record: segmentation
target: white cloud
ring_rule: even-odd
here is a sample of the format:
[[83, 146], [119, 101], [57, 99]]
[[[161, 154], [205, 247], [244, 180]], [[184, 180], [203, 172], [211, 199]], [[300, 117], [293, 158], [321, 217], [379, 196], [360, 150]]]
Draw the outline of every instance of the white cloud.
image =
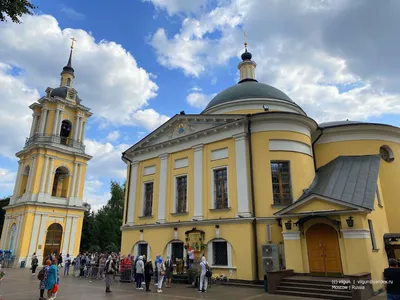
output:
[[135, 112], [132, 116], [133, 123], [144, 128], [149, 131], [151, 131], [155, 129], [170, 119], [166, 116], [165, 115], [161, 115], [153, 109], [147, 109], [143, 110], [139, 110]]
[[187, 101], [189, 105], [195, 108], [204, 109], [211, 100], [215, 95], [216, 94], [208, 95], [198, 92], [192, 92], [194, 93], [190, 93], [186, 98]]
[[84, 194], [83, 201], [88, 203], [91, 205], [91, 209], [94, 211], [98, 211], [102, 206], [104, 206], [111, 197], [111, 193], [109, 191], [105, 192], [98, 192], [104, 190], [104, 186], [103, 182], [100, 181], [92, 178], [88, 178], [85, 183], [85, 189]]
[[100, 120], [119, 125], [131, 125], [135, 123], [131, 115], [138, 110], [147, 106], [150, 99], [156, 96], [157, 86], [151, 79], [151, 75], [142, 68], [138, 66], [133, 56], [120, 45], [111, 41], [95, 41], [94, 37], [84, 30], [67, 28], [62, 30], [54, 17], [47, 15], [24, 16], [21, 24], [14, 24], [10, 22], [3, 24], [0, 29], [0, 62], [19, 67], [23, 70], [19, 79], [39, 89], [43, 92], [47, 86], [57, 87], [59, 83], [58, 73], [66, 63], [69, 53], [70, 37], [74, 36], [77, 41], [75, 45], [72, 64], [75, 70], [75, 77], [74, 85], [83, 101], [81, 103], [91, 108], [94, 113], [92, 121]]
[[191, 13], [195, 13], [199, 12], [202, 7], [207, 3], [207, 0], [144, 0], [142, 1], [148, 2], [152, 2], [155, 7], [159, 9], [164, 9], [169, 13], [167, 14], [172, 15], [180, 12]]
[[0, 189], [1, 191], [0, 198], [4, 197], [11, 196], [15, 181], [16, 176], [16, 172], [13, 172], [7, 169], [1, 168], [0, 169]]
[[109, 142], [114, 142], [120, 138], [120, 132], [117, 130], [111, 132], [107, 135], [106, 140]]
[[71, 19], [76, 20], [82, 20], [86, 18], [86, 16], [84, 14], [77, 11], [70, 7], [62, 7], [61, 10], [65, 15]]

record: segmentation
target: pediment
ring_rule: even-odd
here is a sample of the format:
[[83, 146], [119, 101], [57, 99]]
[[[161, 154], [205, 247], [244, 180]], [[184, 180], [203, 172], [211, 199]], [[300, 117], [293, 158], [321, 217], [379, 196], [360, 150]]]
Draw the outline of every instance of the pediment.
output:
[[191, 136], [211, 130], [214, 128], [220, 127], [233, 122], [243, 119], [243, 116], [231, 115], [176, 115], [168, 121], [152, 132], [147, 136], [126, 151], [133, 152], [165, 143], [175, 142], [183, 138]]
[[335, 211], [339, 212], [356, 211], [364, 211], [364, 208], [350, 203], [346, 203], [342, 201], [324, 197], [317, 195], [311, 195], [306, 198], [297, 201], [285, 208], [274, 214], [278, 216], [293, 215], [302, 215], [313, 214], [334, 213]]

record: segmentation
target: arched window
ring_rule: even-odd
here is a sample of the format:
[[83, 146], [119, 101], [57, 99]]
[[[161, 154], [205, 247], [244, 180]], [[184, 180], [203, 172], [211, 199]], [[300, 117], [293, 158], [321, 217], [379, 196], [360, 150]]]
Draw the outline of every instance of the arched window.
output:
[[67, 78], [67, 84], [66, 84], [69, 88], [71, 85], [71, 79], [69, 78]]
[[143, 241], [140, 241], [135, 244], [133, 248], [133, 253], [132, 253], [135, 257], [143, 255], [145, 255], [147, 259], [151, 258], [151, 254], [150, 247], [147, 242]]
[[14, 251], [15, 246], [16, 230], [17, 228], [15, 222], [11, 227], [9, 231], [9, 238], [8, 245], [8, 249], [4, 249]]
[[68, 145], [69, 145], [70, 135], [72, 129], [72, 125], [70, 121], [66, 120], [63, 120], [61, 126], [60, 137], [61, 141], [60, 139], [61, 144]]
[[20, 197], [26, 192], [27, 188], [28, 181], [30, 172], [30, 166], [26, 166], [21, 176], [20, 186], [19, 189], [17, 193], [17, 197]]
[[69, 184], [70, 177], [69, 176], [69, 172], [67, 168], [65, 167], [58, 167], [55, 172], [53, 185], [52, 192], [52, 196], [54, 197], [67, 198], [67, 191]]
[[230, 243], [224, 239], [212, 239], [207, 245], [207, 257], [206, 257], [210, 265], [215, 266], [215, 267], [220, 266], [231, 267], [232, 265], [232, 247]]

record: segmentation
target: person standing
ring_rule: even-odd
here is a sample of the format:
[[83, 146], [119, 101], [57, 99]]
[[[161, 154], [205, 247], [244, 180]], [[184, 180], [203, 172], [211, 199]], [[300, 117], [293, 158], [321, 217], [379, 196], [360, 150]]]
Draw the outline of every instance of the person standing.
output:
[[166, 282], [165, 287], [167, 288], [171, 288], [171, 281], [173, 273], [173, 264], [170, 258], [170, 256], [167, 256], [167, 260], [165, 262], [165, 270]]
[[160, 293], [162, 292], [162, 286], [165, 274], [165, 267], [162, 261], [162, 258], [160, 254], [159, 259], [159, 261], [157, 265], [157, 269], [159, 273], [158, 276], [158, 288], [157, 292]]
[[46, 288], [46, 286], [48, 275], [49, 270], [51, 263], [50, 259], [45, 262], [45, 265], [38, 275], [38, 278], [40, 281], [39, 287], [40, 291], [40, 298], [38, 299], [43, 300], [47, 298], [44, 298], [44, 292]]
[[149, 259], [146, 263], [144, 268], [145, 284], [146, 288], [146, 292], [151, 291], [149, 287], [151, 280], [151, 276], [152, 278], [154, 271], [153, 273], [153, 268], [151, 259]]
[[188, 250], [189, 262], [189, 270], [192, 266], [194, 261], [194, 251], [192, 247], [190, 246]]
[[102, 254], [100, 255], [99, 264], [99, 279], [104, 279], [105, 268], [107, 259], [106, 258], [104, 254]]
[[71, 262], [71, 258], [70, 258], [69, 254], [67, 254], [65, 259], [64, 262], [64, 276], [68, 276], [69, 274], [69, 270]]
[[143, 280], [144, 268], [143, 257], [141, 256], [140, 255], [136, 264], [136, 289], [139, 290], [143, 290], [143, 288], [141, 286]]
[[57, 262], [58, 262], [57, 258], [54, 258], [48, 272], [47, 282], [46, 283], [46, 287], [45, 287], [47, 291], [48, 300], [54, 300], [54, 298], [52, 296], [52, 294], [54, 286], [57, 282], [58, 271], [57, 266]]
[[35, 276], [37, 265], [38, 267], [38, 259], [35, 252], [34, 254], [33, 252], [31, 264], [32, 276]]
[[116, 269], [116, 263], [114, 259], [110, 255], [107, 260], [106, 262], [105, 281], [106, 289], [106, 293], [110, 293], [111, 291], [110, 289], [112, 281], [113, 275], [115, 273]]
[[201, 259], [200, 267], [201, 267], [200, 281], [199, 288], [199, 292], [205, 292], [207, 291], [208, 279], [206, 276], [206, 275], [208, 268], [208, 264], [205, 257], [203, 256]]
[[58, 266], [63, 267], [62, 264], [63, 259], [62, 258], [62, 254], [61, 252], [58, 256], [57, 260], [58, 259], [57, 267]]
[[155, 276], [154, 285], [157, 286], [158, 286], [158, 264], [160, 255], [156, 255], [154, 270]]
[[390, 300], [400, 300], [400, 270], [398, 267], [398, 263], [395, 259], [391, 258], [390, 260], [389, 258], [389, 268], [384, 269], [384, 280], [386, 281], [387, 299]]

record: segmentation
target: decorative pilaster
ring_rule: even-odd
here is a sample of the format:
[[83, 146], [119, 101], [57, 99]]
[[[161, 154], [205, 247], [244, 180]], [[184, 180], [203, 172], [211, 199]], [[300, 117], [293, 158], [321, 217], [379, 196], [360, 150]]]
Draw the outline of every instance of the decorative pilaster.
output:
[[160, 173], [159, 192], [159, 196], [158, 215], [158, 222], [163, 223], [165, 223], [166, 219], [166, 204], [167, 182], [168, 160], [168, 154], [163, 154], [159, 156], [161, 161], [160, 164]]
[[75, 141], [77, 141], [79, 137], [81, 122], [82, 119], [80, 115], [79, 114], [76, 118], [75, 126], [74, 131], [74, 135], [73, 137]]
[[0, 249], [5, 249], [6, 247], [6, 241], [8, 241], [8, 232], [10, 225], [10, 218], [7, 216], [6, 215], [3, 229], [3, 233], [0, 246]]
[[49, 171], [47, 175], [47, 180], [46, 187], [45, 189], [46, 193], [50, 194], [51, 184], [52, 176], [54, 172], [53, 173], [54, 162], [54, 158], [50, 157], [49, 160], [50, 158], [50, 166]]
[[67, 217], [66, 225], [65, 226], [63, 236], [63, 241], [62, 252], [64, 256], [68, 253], [68, 249], [70, 241], [70, 233], [71, 229], [72, 217]]
[[236, 164], [237, 189], [238, 211], [238, 215], [242, 217], [251, 217], [250, 206], [250, 201], [249, 178], [249, 172], [247, 146], [247, 133], [242, 133], [234, 136], [235, 140]]
[[13, 252], [15, 253], [19, 253], [19, 249], [21, 233], [23, 225], [24, 217], [24, 215], [20, 215], [18, 218], [17, 225], [17, 233], [14, 246]]
[[22, 171], [23, 165], [23, 161], [19, 161], [18, 164], [18, 169], [15, 184], [13, 192], [13, 200], [15, 200], [16, 199], [18, 195], [17, 195], [20, 184], [21, 176], [23, 169]]
[[39, 133], [43, 135], [45, 134], [45, 128], [47, 120], [48, 113], [48, 109], [43, 108], [42, 111], [42, 115], [41, 120]]
[[59, 110], [58, 122], [58, 126], [56, 134], [58, 136], [60, 135], [62, 122], [62, 117], [63, 111], [61, 110]]
[[[35, 214], [33, 224], [29, 247], [28, 254], [29, 258], [35, 251], [36, 253], [37, 244], [36, 246], [39, 230], [40, 221], [41, 215], [39, 214]], [[28, 259], [27, 260], [28, 262]]]
[[71, 184], [70, 191], [69, 195], [71, 197], [69, 198], [74, 197], [75, 191], [76, 176], [77, 170], [77, 164], [75, 161], [73, 171], [73, 175], [71, 179]]
[[33, 182], [36, 170], [37, 161], [37, 157], [36, 156], [32, 158], [32, 164], [29, 173], [28, 182], [26, 191], [28, 192], [32, 192], [33, 186]]
[[77, 169], [78, 174], [76, 184], [75, 197], [78, 198], [79, 198], [79, 194], [81, 182], [82, 165], [80, 164], [78, 164], [78, 171]]
[[82, 128], [80, 137], [80, 141], [83, 143], [85, 135], [85, 130], [86, 122], [84, 122], [86, 121], [82, 122]]
[[75, 241], [77, 229], [77, 224], [78, 218], [74, 217], [72, 217], [72, 222], [70, 238], [69, 247], [68, 253], [73, 256], [75, 255], [74, 250], [75, 245]]
[[47, 156], [45, 156], [45, 160], [44, 165], [42, 172], [41, 180], [40, 185], [40, 193], [43, 193], [45, 188], [45, 182], [47, 175], [48, 163], [49, 157]]
[[41, 214], [41, 219], [40, 224], [39, 235], [37, 243], [39, 245], [41, 245], [41, 249], [38, 248], [36, 252], [39, 260], [43, 257], [43, 253], [45, 245], [45, 235], [47, 231], [47, 223], [48, 215], [45, 214]]
[[80, 142], [82, 139], [82, 135], [84, 123], [84, 120], [82, 116], [80, 118], [79, 128], [77, 140]]
[[203, 156], [203, 145], [198, 145], [193, 147], [194, 153], [194, 214], [193, 219], [199, 220], [203, 220], [203, 205], [202, 207], [203, 201], [202, 195], [203, 189], [203, 174], [202, 170], [203, 162], [202, 164]]
[[37, 113], [34, 113], [32, 114], [33, 118], [30, 134], [30, 138], [31, 137], [36, 133], [35, 130], [36, 132], [37, 123], [39, 116]]
[[59, 124], [59, 111], [58, 109], [54, 111], [53, 129], [52, 134], [54, 137], [57, 133], [57, 131]]
[[126, 223], [130, 225], [134, 224], [135, 208], [136, 202], [137, 186], [138, 172], [138, 168], [139, 162], [136, 161], [131, 164], [130, 183], [129, 191], [128, 208], [127, 218]]

